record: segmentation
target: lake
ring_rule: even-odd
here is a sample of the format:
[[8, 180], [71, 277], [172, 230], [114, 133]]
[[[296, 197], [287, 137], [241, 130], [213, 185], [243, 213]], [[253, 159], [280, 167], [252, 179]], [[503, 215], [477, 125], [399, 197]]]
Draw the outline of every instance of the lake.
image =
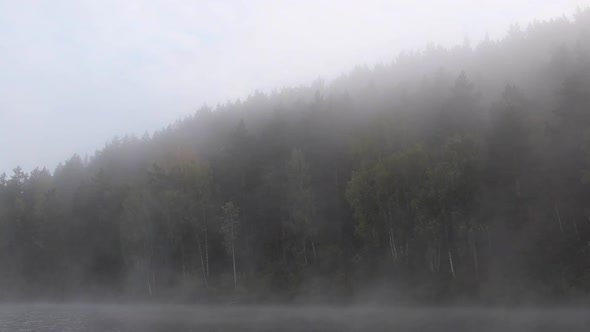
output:
[[147, 305], [26, 304], [9, 305], [0, 305], [0, 331], [20, 332], [55, 331], [71, 332], [126, 331], [132, 332], [237, 331], [428, 331], [447, 332], [474, 331], [480, 332], [575, 331], [590, 331], [590, 310], [580, 309], [507, 309], [431, 308], [427, 309], [379, 307], [323, 307], [317, 306], [301, 307], [241, 306], [214, 307], [198, 306]]

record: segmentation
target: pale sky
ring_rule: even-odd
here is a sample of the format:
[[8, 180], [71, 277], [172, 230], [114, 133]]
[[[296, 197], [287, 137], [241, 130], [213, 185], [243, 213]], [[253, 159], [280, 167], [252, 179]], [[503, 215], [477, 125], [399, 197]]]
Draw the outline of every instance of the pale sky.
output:
[[133, 133], [139, 135], [159, 129], [207, 104], [213, 106], [218, 103], [245, 97], [256, 90], [264, 91], [308, 83], [319, 77], [329, 80], [357, 65], [391, 62], [401, 50], [422, 48], [431, 42], [448, 46], [462, 43], [466, 37], [474, 44], [488, 33], [491, 38], [501, 38], [513, 22], [524, 26], [535, 19], [546, 19], [564, 15], [571, 17], [577, 6], [590, 6], [590, 0], [460, 0], [420, 1], [274, 0], [152, 0], [0, 0], [0, 171], [9, 173], [18, 164], [28, 171], [37, 166], [46, 166], [52, 171], [58, 163], [76, 153], [91, 155], [113, 137]]

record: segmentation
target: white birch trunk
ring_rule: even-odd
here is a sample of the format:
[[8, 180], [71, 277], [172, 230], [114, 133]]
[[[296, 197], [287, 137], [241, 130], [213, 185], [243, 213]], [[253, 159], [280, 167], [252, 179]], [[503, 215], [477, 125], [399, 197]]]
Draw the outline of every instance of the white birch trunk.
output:
[[448, 249], [448, 253], [450, 268], [453, 279], [455, 279], [455, 272], [453, 263], [452, 254], [450, 249]]
[[394, 262], [396, 261], [396, 257], [394, 245], [392, 241], [391, 228], [388, 228], [388, 239], [390, 250], [391, 255], [392, 257], [392, 261]]
[[150, 279], [150, 278], [148, 275], [147, 282], [148, 291], [150, 298], [152, 295], [152, 289]]
[[197, 243], [199, 252], [200, 260], [202, 271], [203, 276], [206, 288], [207, 286], [208, 288], [208, 281], [205, 267], [203, 254], [201, 244], [200, 238], [197, 231], [196, 233], [195, 231], [195, 236], [197, 240]]

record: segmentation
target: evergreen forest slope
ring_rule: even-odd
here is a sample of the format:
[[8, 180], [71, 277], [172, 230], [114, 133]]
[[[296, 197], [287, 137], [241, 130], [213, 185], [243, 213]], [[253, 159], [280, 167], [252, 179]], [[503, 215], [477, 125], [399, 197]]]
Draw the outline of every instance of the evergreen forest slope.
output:
[[370, 301], [435, 303], [464, 300], [485, 303], [527, 303], [560, 300], [584, 300], [590, 297], [590, 9], [580, 10], [572, 17], [532, 23], [524, 29], [513, 26], [504, 38], [447, 48], [431, 45], [420, 51], [401, 53], [392, 63], [360, 67], [330, 82], [318, 80], [309, 85], [253, 95], [244, 100], [207, 107], [149, 136], [116, 138], [88, 159], [75, 155], [59, 165], [54, 172], [39, 168], [27, 173], [20, 168], [0, 177], [0, 299], [67, 299], [81, 296], [186, 301]]

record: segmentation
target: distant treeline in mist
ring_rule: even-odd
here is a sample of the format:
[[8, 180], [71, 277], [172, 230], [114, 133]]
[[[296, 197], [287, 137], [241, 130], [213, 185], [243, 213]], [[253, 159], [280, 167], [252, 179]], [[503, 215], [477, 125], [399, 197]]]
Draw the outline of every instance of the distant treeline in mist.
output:
[[28, 174], [17, 167], [12, 174], [0, 176], [0, 299], [66, 299], [78, 296], [194, 301], [377, 301], [432, 303], [465, 300], [487, 303], [522, 303], [534, 301], [584, 299], [590, 297], [590, 8], [568, 17], [533, 23], [523, 30], [514, 25], [503, 39], [445, 48], [433, 44], [420, 51], [401, 53], [393, 63], [358, 68], [328, 83], [318, 80], [311, 85], [252, 95], [246, 99], [206, 108], [150, 136], [116, 138], [88, 159], [75, 155], [54, 170], [37, 169]]

